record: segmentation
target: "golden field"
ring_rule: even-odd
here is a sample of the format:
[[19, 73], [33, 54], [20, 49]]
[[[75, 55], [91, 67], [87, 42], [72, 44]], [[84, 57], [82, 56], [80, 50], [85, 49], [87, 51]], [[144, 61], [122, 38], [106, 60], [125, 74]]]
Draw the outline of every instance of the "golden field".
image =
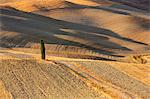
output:
[[[150, 45], [149, 18], [146, 0], [141, 1], [137, 0], [121, 0], [120, 2], [116, 0], [0, 0], [0, 75], [0, 99], [75, 99], [134, 99], [149, 99], [150, 69]], [[40, 51], [40, 41], [42, 38], [45, 42], [46, 52], [46, 60], [41, 60]]]

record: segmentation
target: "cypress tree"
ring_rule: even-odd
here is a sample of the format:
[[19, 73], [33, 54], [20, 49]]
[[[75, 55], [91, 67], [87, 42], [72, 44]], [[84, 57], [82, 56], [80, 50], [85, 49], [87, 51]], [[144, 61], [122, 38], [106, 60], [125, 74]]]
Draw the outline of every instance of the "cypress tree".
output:
[[40, 44], [41, 42], [41, 59], [45, 60], [45, 49], [44, 40], [41, 40]]

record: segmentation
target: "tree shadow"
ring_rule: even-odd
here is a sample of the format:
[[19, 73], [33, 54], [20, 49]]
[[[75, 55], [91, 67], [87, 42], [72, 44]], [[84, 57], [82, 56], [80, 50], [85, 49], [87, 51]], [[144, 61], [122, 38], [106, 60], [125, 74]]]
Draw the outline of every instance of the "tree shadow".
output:
[[[119, 35], [110, 30], [105, 29], [101, 28], [93, 27], [94, 26], [83, 25], [75, 23], [58, 20], [39, 15], [31, 13], [29, 13], [13, 9], [7, 8], [1, 8], [1, 25], [2, 25], [1, 29], [4, 31], [12, 32], [16, 32], [19, 34], [18, 35], [11, 38], [12, 37], [6, 36], [2, 36], [1, 39], [3, 42], [3, 43], [8, 41], [5, 40], [10, 40], [7, 42], [13, 42], [11, 41], [18, 42], [22, 42], [24, 39], [24, 43], [20, 44], [21, 48], [22, 47], [27, 43], [30, 42], [39, 43], [40, 39], [42, 39], [46, 41], [46, 43], [53, 44], [65, 45], [83, 47], [81, 48], [86, 48], [95, 52], [108, 55], [112, 55], [115, 53], [112, 51], [104, 50], [103, 48], [117, 49], [129, 51], [131, 50], [118, 44], [114, 43], [110, 41], [109, 40], [108, 36], [110, 36], [118, 39], [123, 40], [134, 43], [141, 43], [127, 38], [122, 37]], [[66, 29], [76, 31], [73, 33], [67, 32], [62, 30], [62, 29]], [[64, 37], [68, 36], [74, 38], [76, 38], [73, 40], [69, 39], [71, 38], [61, 38], [62, 34], [63, 36]], [[83, 39], [83, 41], [81, 40], [82, 41], [75, 40], [77, 38], [79, 39]], [[100, 35], [95, 35], [95, 34], [99, 34]], [[84, 43], [82, 42], [87, 41]]]

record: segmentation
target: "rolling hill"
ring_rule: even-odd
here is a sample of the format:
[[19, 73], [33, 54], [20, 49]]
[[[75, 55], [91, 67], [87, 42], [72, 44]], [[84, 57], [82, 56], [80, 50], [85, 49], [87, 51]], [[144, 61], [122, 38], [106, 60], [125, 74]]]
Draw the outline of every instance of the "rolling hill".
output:
[[[121, 12], [104, 8], [103, 7], [99, 8], [95, 8], [78, 5], [78, 6], [57, 9], [47, 10], [48, 11], [39, 10], [32, 12], [26, 12], [19, 10], [17, 10], [11, 7], [1, 7], [1, 17], [2, 23], [1, 30], [2, 28], [1, 37], [2, 41], [0, 46], [11, 47], [16, 47], [23, 46], [21, 47], [29, 46], [33, 43], [39, 43], [39, 39], [44, 39], [47, 43], [52, 44], [65, 45], [78, 47], [85, 48], [92, 51], [97, 53], [102, 54], [112, 55], [130, 51], [134, 52], [138, 51], [145, 52], [150, 49], [149, 48], [150, 43], [149, 38], [150, 38], [149, 33], [149, 19], [141, 17], [136, 14], [127, 14], [123, 11]], [[17, 39], [12, 39], [15, 37]]]
[[[136, 98], [149, 99], [149, 84], [150, 48], [150, 31], [149, 24], [150, 20], [148, 10], [148, 0], [0, 0], [0, 75], [0, 98], [5, 99], [21, 98], [26, 99], [31, 98], [36, 99], [40, 98], [45, 99], [49, 98], [60, 99], [81, 99], [79, 98], [88, 99], [100, 99], [104, 98], [109, 99], [125, 99]], [[40, 41], [41, 39], [45, 41], [46, 53], [46, 60], [40, 60]]]

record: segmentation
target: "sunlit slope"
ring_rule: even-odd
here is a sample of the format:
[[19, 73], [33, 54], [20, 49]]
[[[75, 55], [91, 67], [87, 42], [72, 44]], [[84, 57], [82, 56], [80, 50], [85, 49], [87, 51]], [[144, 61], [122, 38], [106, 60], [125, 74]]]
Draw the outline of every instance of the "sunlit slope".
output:
[[15, 0], [17, 1], [12, 1], [0, 4], [3, 6], [8, 6], [13, 7], [20, 10], [29, 12], [39, 10], [45, 10], [59, 8], [67, 7], [68, 6], [66, 2], [63, 0], [23, 0], [19, 1]]
[[0, 53], [0, 58], [2, 62], [0, 62], [0, 70], [1, 68], [0, 76], [1, 80], [0, 86], [2, 90], [0, 92], [3, 96], [8, 97], [19, 98], [23, 98], [25, 99], [29, 97], [34, 98], [53, 98], [57, 99], [62, 98], [88, 98], [92, 99], [99, 98], [117, 99], [124, 98], [148, 98], [150, 97], [148, 93], [149, 85], [148, 87], [149, 81], [148, 74], [149, 70], [146, 68], [149, 68], [148, 64], [132, 63], [127, 63], [111, 61], [105, 61], [85, 59], [65, 58], [61, 57], [49, 56], [48, 54], [45, 61], [39, 60], [40, 54], [29, 53], [7, 49], [4, 50], [0, 50], [1, 54]]
[[[32, 98], [53, 98], [57, 99], [62, 98], [84, 98], [82, 97], [91, 98], [95, 97], [102, 98], [107, 97], [107, 95], [103, 94], [102, 95], [102, 91], [100, 92], [96, 91], [88, 86], [84, 81], [82, 81], [80, 77], [78, 77], [72, 73], [73, 71], [67, 67], [62, 66], [52, 63], [47, 64], [43, 63], [39, 63], [34, 60], [15, 60], [10, 59], [10, 60], [2, 60], [2, 62], [0, 65], [1, 71], [1, 75], [0, 77], [3, 82], [5, 85], [8, 91], [10, 91], [14, 98], [21, 98], [28, 99], [29, 97]], [[8, 62], [7, 65], [6, 63], [5, 65], [6, 61]], [[2, 66], [6, 65], [5, 66], [5, 67]], [[9, 71], [11, 70], [12, 72]]]
[[34, 11], [38, 9], [36, 8], [42, 7], [47, 9], [54, 8], [67, 7], [67, 3], [77, 4], [81, 5], [92, 6], [96, 6], [107, 5], [111, 5], [112, 3], [112, 2], [104, 0], [93, 0], [95, 1], [91, 0], [20, 0], [22, 1], [18, 0], [1, 0], [0, 3], [1, 4], [17, 8], [18, 9], [26, 11]]
[[[114, 2], [108, 2], [108, 0], [18, 0], [0, 0], [0, 48], [0, 91], [0, 97], [8, 99], [15, 98], [46, 98], [78, 98], [94, 99], [96, 98], [100, 99], [104, 98], [111, 99], [123, 99], [138, 98], [147, 99], [150, 97], [149, 92], [149, 85], [150, 81], [149, 78], [150, 54], [150, 40], [149, 23], [150, 19], [143, 9], [121, 2], [118, 3]], [[46, 61], [40, 60], [40, 41], [42, 38], [45, 42], [46, 52]], [[125, 0], [129, 2], [133, 0]], [[10, 46], [10, 50], [6, 48]]]
[[76, 4], [82, 5], [91, 6], [104, 6], [113, 4], [114, 3], [109, 1], [103, 0], [65, 0]]
[[[146, 73], [150, 72], [146, 69], [150, 67], [147, 67], [147, 65], [134, 64], [115, 62], [98, 62], [94, 61], [84, 62], [80, 61], [74, 62], [73, 61], [71, 62], [61, 61], [62, 63], [66, 65], [67, 64], [71, 64], [71, 66], [76, 69], [77, 69], [79, 73], [84, 73], [82, 74], [90, 78], [90, 76], [94, 77], [97, 81], [103, 82], [103, 80], [107, 82], [105, 83], [111, 86], [116, 85], [112, 88], [115, 88], [120, 87], [118, 89], [122, 90], [123, 93], [127, 93], [125, 94], [131, 96], [136, 97], [140, 97], [147, 98], [149, 97], [148, 92], [149, 85], [148, 87], [149, 80], [148, 75], [149, 74], [145, 74], [146, 71]], [[108, 87], [104, 87], [105, 92], [107, 93], [107, 92], [111, 94], [107, 88]], [[114, 89], [113, 95], [114, 94], [116, 93]], [[122, 95], [118, 93], [117, 96]], [[141, 73], [136, 73], [139, 71]], [[72, 66], [77, 66], [75, 67]], [[138, 69], [141, 68], [143, 69]]]

